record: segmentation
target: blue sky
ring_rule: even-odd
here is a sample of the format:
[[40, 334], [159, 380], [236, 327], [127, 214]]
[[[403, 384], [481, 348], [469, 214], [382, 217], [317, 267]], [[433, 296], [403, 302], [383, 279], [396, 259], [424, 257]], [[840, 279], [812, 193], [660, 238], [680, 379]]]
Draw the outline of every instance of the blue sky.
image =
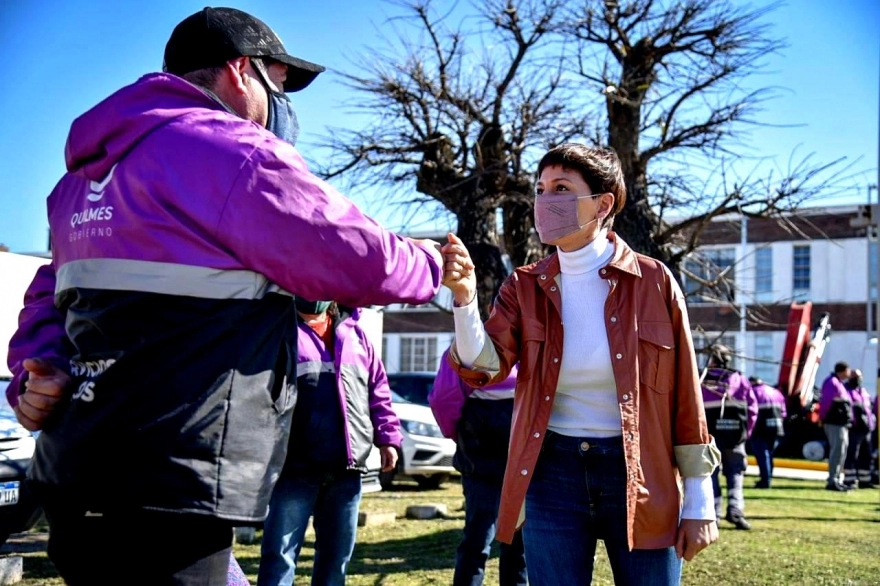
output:
[[[0, 105], [5, 118], [0, 143], [0, 241], [15, 251], [45, 250], [47, 235], [44, 200], [64, 171], [63, 150], [67, 132], [73, 119], [115, 90], [160, 67], [165, 43], [176, 22], [205, 6], [205, 0], [113, 0], [4, 0], [0, 16], [0, 51], [7, 67]], [[750, 155], [775, 157], [784, 169], [792, 150], [828, 161], [843, 157], [855, 162], [851, 192], [822, 204], [865, 202], [867, 184], [877, 182], [880, 87], [880, 5], [876, 0], [792, 0], [770, 16], [779, 36], [786, 38], [790, 46], [781, 57], [770, 57], [770, 66], [760, 82], [786, 89], [782, 97], [766, 105], [761, 120], [786, 127], [754, 129]], [[357, 126], [358, 118], [347, 115], [341, 103], [352, 96], [335, 80], [332, 70], [352, 70], [351, 58], [367, 45], [376, 43], [381, 26], [393, 8], [374, 0], [242, 0], [231, 4], [264, 20], [277, 31], [292, 54], [326, 65], [330, 71], [294, 98], [303, 131], [300, 143], [309, 159], [308, 144], [324, 134], [326, 126]], [[398, 220], [361, 194], [353, 197], [363, 209], [393, 229], [399, 229]]]

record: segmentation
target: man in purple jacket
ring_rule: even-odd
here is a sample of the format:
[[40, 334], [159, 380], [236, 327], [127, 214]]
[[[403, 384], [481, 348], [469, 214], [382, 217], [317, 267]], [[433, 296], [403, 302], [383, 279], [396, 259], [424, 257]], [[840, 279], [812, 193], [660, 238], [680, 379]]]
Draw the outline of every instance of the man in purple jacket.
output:
[[848, 488], [871, 488], [871, 448], [870, 435], [874, 431], [876, 423], [876, 415], [873, 411], [871, 397], [863, 385], [862, 371], [853, 368], [850, 378], [843, 384], [850, 395], [852, 407], [852, 424], [848, 431], [848, 445], [844, 465], [844, 485]]
[[834, 368], [834, 372], [829, 375], [822, 384], [819, 406], [819, 413], [829, 444], [829, 471], [826, 487], [829, 491], [846, 492], [850, 488], [840, 483], [840, 476], [848, 444], [848, 430], [852, 423], [852, 407], [850, 395], [843, 383], [850, 377], [851, 370], [847, 362], [838, 362]]
[[258, 19], [234, 9], [204, 9], [178, 24], [165, 48], [165, 73], [147, 75], [107, 98], [73, 123], [65, 150], [68, 171], [47, 199], [55, 260], [38, 272], [27, 294], [18, 332], [10, 342], [9, 365], [15, 376], [7, 394], [24, 426], [42, 430], [28, 476], [50, 522], [49, 555], [68, 584], [225, 584], [234, 525], [259, 524], [265, 518], [270, 495], [283, 463], [295, 400], [297, 325], [294, 298], [333, 299], [350, 306], [427, 302], [437, 293], [442, 275], [441, 258], [430, 242], [412, 242], [385, 231], [327, 184], [312, 175], [293, 146], [298, 125], [285, 93], [304, 89], [324, 68], [290, 56], [274, 32]]
[[754, 391], [758, 406], [758, 415], [755, 428], [749, 440], [759, 468], [760, 480], [755, 484], [755, 488], [767, 489], [771, 487], [773, 467], [773, 453], [785, 434], [784, 423], [787, 414], [785, 397], [779, 390], [765, 383], [762, 379], [750, 376], [749, 381]]
[[730, 349], [722, 345], [714, 345], [711, 351], [702, 386], [702, 393], [708, 428], [721, 452], [721, 467], [715, 470], [712, 476], [717, 520], [722, 518], [723, 501], [719, 475], [723, 471], [726, 480], [727, 490], [727, 510], [724, 518], [735, 525], [737, 529], [748, 530], [752, 528], [744, 515], [744, 477], [747, 466], [745, 442], [751, 436], [756, 424], [758, 413], [758, 404], [754, 391], [746, 378], [741, 372], [731, 369], [732, 355]]

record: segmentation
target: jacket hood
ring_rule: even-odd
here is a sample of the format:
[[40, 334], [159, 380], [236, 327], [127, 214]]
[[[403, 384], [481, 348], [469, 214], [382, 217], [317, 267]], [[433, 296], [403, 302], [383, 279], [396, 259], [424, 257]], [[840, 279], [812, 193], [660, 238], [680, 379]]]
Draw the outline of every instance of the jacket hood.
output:
[[83, 175], [90, 180], [97, 181], [102, 180], [116, 163], [140, 140], [157, 128], [181, 116], [205, 109], [226, 111], [221, 105], [196, 86], [176, 76], [166, 74], [154, 73], [143, 76], [134, 83], [119, 90], [76, 119], [72, 125], [65, 148], [65, 157], [67, 168], [70, 173]]

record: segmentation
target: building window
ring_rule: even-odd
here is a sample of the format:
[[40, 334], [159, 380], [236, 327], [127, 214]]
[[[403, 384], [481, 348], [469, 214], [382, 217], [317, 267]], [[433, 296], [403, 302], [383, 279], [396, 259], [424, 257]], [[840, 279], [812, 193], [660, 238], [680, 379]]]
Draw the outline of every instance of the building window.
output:
[[725, 303], [735, 301], [735, 281], [734, 266], [736, 259], [734, 248], [701, 250], [693, 253], [686, 258], [684, 266], [684, 281], [686, 294], [692, 301], [711, 303]]
[[437, 337], [402, 337], [400, 341], [400, 372], [411, 372], [415, 371], [424, 372], [428, 371], [434, 372], [438, 369]]
[[761, 302], [773, 301], [773, 282], [772, 249], [768, 247], [764, 248], [760, 248], [755, 251], [755, 300]]
[[768, 333], [756, 333], [754, 336], [755, 349], [754, 350], [754, 356], [756, 360], [751, 366], [754, 376], [760, 378], [766, 383], [775, 386], [778, 381], [779, 371], [778, 356], [774, 353], [773, 338], [772, 334]]
[[793, 246], [793, 291], [792, 296], [795, 301], [805, 301], [809, 299], [810, 295], [811, 264], [810, 251], [810, 246]]

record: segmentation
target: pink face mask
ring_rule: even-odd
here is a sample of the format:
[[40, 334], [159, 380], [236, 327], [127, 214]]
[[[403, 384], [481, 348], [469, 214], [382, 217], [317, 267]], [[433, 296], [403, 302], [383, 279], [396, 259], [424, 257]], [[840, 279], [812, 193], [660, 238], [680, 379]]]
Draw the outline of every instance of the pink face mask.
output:
[[578, 212], [578, 199], [600, 197], [602, 194], [580, 196], [571, 193], [547, 195], [537, 196], [534, 205], [534, 215], [535, 225], [541, 242], [546, 244], [574, 233], [593, 222], [598, 221], [598, 217], [582, 225], [579, 223]]

